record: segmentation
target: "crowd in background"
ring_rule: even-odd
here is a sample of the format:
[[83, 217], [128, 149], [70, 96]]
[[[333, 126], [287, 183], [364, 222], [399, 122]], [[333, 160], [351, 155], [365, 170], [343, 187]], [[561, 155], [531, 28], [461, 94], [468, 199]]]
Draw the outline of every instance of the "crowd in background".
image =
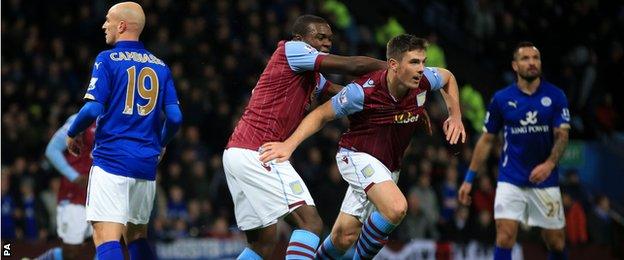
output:
[[[428, 110], [434, 126], [432, 136], [420, 132], [414, 137], [404, 159], [399, 185], [408, 199], [409, 213], [392, 238], [403, 241], [424, 238], [461, 243], [476, 240], [489, 247], [494, 241], [493, 204], [500, 142], [476, 181], [472, 205], [468, 207], [458, 204], [457, 192], [469, 163], [474, 142], [479, 135], [484, 108], [493, 92], [516, 79], [510, 65], [512, 48], [521, 40], [532, 40], [542, 52], [544, 76], [564, 90], [568, 97], [573, 118], [572, 138], [613, 140], [623, 129], [622, 102], [615, 102], [624, 81], [624, 40], [616, 32], [624, 32], [624, 5], [618, 2], [591, 0], [559, 1], [500, 1], [478, 0], [452, 1], [388, 1], [372, 4], [355, 1], [238, 0], [196, 1], [147, 0], [140, 1], [146, 13], [146, 26], [141, 38], [149, 50], [168, 64], [172, 71], [184, 116], [183, 128], [171, 144], [159, 169], [157, 199], [150, 226], [152, 238], [162, 240], [190, 237], [228, 237], [237, 234], [231, 201], [222, 168], [221, 154], [259, 76], [279, 40], [288, 39], [290, 25], [298, 15], [309, 13], [327, 18], [334, 31], [332, 53], [344, 55], [365, 55], [385, 59], [385, 41], [398, 33], [412, 33], [431, 40], [430, 65], [445, 66], [455, 73], [461, 87], [465, 122], [470, 138], [468, 144], [452, 147], [446, 145], [440, 127], [447, 114], [438, 93], [429, 94]], [[44, 157], [44, 150], [53, 133], [80, 107], [96, 54], [107, 48], [101, 26], [111, 1], [33, 1], [11, 0], [2, 3], [2, 62], [1, 73], [2, 95], [2, 239], [37, 241], [55, 238], [56, 198], [61, 176]], [[346, 187], [335, 165], [334, 157], [340, 133], [348, 127], [343, 119], [328, 125], [296, 151], [292, 161], [310, 190], [328, 230], [337, 215]], [[585, 189], [573, 169], [561, 175], [568, 241], [573, 245], [614, 243], [614, 227], [623, 223], [611, 206], [609, 198]], [[336, 83], [346, 83], [350, 78], [329, 76]], [[522, 232], [523, 236], [535, 236], [534, 232]]]

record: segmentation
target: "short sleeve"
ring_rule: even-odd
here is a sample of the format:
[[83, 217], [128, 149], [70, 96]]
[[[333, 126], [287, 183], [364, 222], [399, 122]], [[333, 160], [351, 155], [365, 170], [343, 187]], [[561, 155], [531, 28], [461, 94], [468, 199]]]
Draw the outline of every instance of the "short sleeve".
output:
[[554, 103], [555, 112], [554, 110], [555, 115], [553, 118], [553, 127], [560, 127], [569, 128], [570, 126], [570, 113], [568, 107], [568, 102], [566, 97], [564, 93], [560, 92], [557, 96], [557, 100]]
[[495, 134], [499, 132], [502, 127], [503, 123], [503, 119], [501, 111], [497, 100], [495, 95], [488, 107], [485, 118], [484, 123], [484, 131]]
[[84, 99], [98, 102], [104, 104], [107, 102], [111, 92], [110, 76], [111, 74], [108, 62], [109, 59], [106, 55], [106, 53], [100, 53], [96, 58], [93, 67], [92, 71], [92, 75]]
[[351, 83], [346, 86], [337, 94], [331, 99], [333, 109], [337, 118], [345, 117], [349, 115], [363, 110], [364, 100], [364, 92], [362, 86], [356, 83]]
[[431, 90], [437, 90], [443, 87], [443, 81], [442, 76], [439, 72], [437, 68], [433, 67], [425, 67], [424, 74], [424, 75], [428, 80], [429, 81], [431, 86]]
[[288, 63], [291, 69], [295, 72], [311, 71], [315, 69], [315, 65], [318, 58], [320, 54], [315, 48], [304, 42], [300, 41], [290, 41], [285, 43], [285, 52]]
[[167, 71], [168, 75], [165, 88], [164, 95], [164, 105], [179, 104], [177, 93], [175, 87], [173, 78], [170, 71], [168, 69]]

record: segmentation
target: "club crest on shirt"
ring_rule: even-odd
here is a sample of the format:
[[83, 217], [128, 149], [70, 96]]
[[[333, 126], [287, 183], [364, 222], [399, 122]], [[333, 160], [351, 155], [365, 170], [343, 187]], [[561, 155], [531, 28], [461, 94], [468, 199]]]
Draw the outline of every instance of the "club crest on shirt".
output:
[[419, 107], [424, 105], [425, 101], [426, 101], [427, 91], [426, 91], [419, 93], [417, 96], [417, 104]]
[[349, 162], [349, 160], [347, 156], [343, 156], [341, 160], [346, 164], [350, 163]]
[[269, 164], [265, 163], [261, 163], [262, 167], [263, 167], [268, 171], [270, 172], [271, 170], [271, 166]]
[[552, 104], [552, 100], [548, 97], [546, 96], [541, 99], [541, 103], [544, 107], [548, 107]]
[[375, 85], [374, 80], [370, 78], [362, 85], [363, 88], [367, 88], [374, 87]]
[[369, 164], [361, 170], [361, 174], [362, 173], [364, 177], [368, 178], [372, 176], [375, 172], [374, 168]]
[[298, 195], [303, 193], [303, 187], [300, 182], [301, 181], [294, 181], [296, 182], [291, 182], [289, 185], [291, 189], [294, 194]]

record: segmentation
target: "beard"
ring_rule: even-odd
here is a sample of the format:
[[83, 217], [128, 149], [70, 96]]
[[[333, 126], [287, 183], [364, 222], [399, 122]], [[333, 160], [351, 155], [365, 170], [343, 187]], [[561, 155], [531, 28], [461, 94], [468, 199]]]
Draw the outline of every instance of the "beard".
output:
[[540, 77], [541, 77], [541, 71], [538, 70], [537, 72], [533, 72], [527, 71], [522, 73], [518, 73], [518, 76], [524, 80], [528, 82], [532, 82]]

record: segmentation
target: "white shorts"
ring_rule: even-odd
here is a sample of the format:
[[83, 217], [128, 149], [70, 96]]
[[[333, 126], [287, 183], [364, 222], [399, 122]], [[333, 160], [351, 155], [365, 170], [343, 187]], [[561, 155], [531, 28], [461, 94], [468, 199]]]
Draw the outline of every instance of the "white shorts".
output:
[[155, 181], [132, 178], [109, 173], [97, 166], [92, 166], [88, 186], [86, 206], [86, 217], [87, 221], [99, 221], [120, 223], [125, 225], [129, 222], [135, 224], [147, 224], [152, 210], [155, 196], [156, 185]]
[[366, 193], [374, 184], [391, 180], [397, 183], [400, 171], [390, 172], [388, 168], [376, 158], [366, 153], [360, 152], [355, 152], [347, 149], [341, 148], [336, 156], [338, 168], [344, 180], [348, 182], [349, 186], [347, 190], [340, 211], [356, 217], [362, 222], [376, 209], [370, 200], [368, 200]]
[[494, 208], [494, 219], [507, 219], [516, 220], [530, 226], [535, 226], [548, 229], [562, 229], [565, 225], [564, 211], [562, 207], [562, 201], [559, 187], [541, 188], [521, 188], [512, 184], [502, 182], [498, 182], [495, 199]]
[[276, 223], [279, 218], [293, 211], [300, 206], [306, 204], [311, 206], [315, 205], [313, 200], [304, 182], [289, 162], [276, 163], [272, 162], [264, 165], [259, 159], [259, 153], [253, 150], [237, 148], [229, 148], [224, 151], [223, 162], [227, 182], [234, 204], [235, 215], [239, 229], [244, 231], [268, 226]]
[[92, 235], [92, 228], [86, 220], [86, 213], [85, 206], [83, 205], [69, 203], [68, 201], [61, 201], [57, 207], [57, 231], [58, 235], [62, 240], [64, 244], [75, 245], [81, 245], [86, 239]]

